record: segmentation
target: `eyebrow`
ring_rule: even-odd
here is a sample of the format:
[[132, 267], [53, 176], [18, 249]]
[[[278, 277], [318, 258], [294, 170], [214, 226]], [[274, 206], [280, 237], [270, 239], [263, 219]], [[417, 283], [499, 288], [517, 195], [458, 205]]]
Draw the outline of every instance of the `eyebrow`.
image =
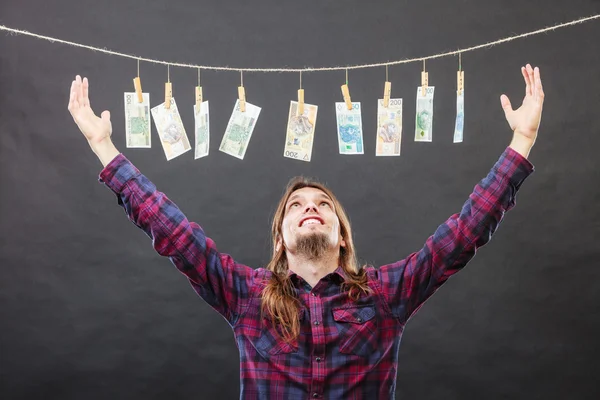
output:
[[[332, 202], [333, 200], [328, 196], [324, 193], [320, 193], [318, 196], [319, 198], [323, 198]], [[302, 197], [296, 194], [290, 197], [286, 203], [287, 204], [296, 199]]]

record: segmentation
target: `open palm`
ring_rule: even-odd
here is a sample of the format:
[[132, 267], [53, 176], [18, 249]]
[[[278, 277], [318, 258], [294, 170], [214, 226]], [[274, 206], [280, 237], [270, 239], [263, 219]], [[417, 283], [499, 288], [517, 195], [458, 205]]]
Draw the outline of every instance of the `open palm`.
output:
[[79, 75], [77, 75], [71, 86], [68, 109], [78, 127], [91, 145], [100, 143], [104, 140], [109, 138], [112, 133], [112, 125], [110, 119], [110, 115], [109, 111], [102, 112], [101, 117], [96, 116], [90, 106], [89, 95], [89, 84], [87, 78], [83, 78], [83, 82]]
[[533, 69], [529, 63], [527, 66], [521, 68], [522, 73], [526, 84], [525, 95], [522, 105], [516, 110], [512, 109], [511, 103], [507, 96], [503, 94], [501, 97], [501, 105], [504, 110], [507, 121], [514, 132], [533, 142], [535, 141], [540, 123], [544, 99], [544, 94], [541, 81], [539, 67]]

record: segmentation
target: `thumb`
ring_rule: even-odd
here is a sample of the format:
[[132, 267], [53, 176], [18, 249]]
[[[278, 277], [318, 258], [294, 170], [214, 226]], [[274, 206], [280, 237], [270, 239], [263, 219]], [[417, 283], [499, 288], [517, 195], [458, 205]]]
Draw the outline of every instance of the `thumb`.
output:
[[502, 107], [506, 115], [507, 115], [513, 111], [512, 108], [511, 103], [508, 97], [504, 94], [502, 94], [500, 98], [501, 104]]
[[110, 112], [106, 110], [101, 113], [101, 118], [105, 121], [110, 123]]
[[110, 120], [110, 112], [106, 110], [101, 113], [101, 118], [108, 130], [108, 135], [110, 136], [112, 133], [112, 124]]

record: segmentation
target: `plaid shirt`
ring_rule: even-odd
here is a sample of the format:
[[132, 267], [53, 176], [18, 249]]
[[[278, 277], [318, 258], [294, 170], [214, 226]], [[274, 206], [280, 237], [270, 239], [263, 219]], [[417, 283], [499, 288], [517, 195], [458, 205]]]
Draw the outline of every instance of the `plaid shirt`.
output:
[[198, 295], [227, 320], [233, 330], [240, 353], [240, 387], [242, 399], [292, 400], [297, 399], [393, 399], [395, 395], [399, 344], [406, 323], [432, 294], [451, 276], [464, 267], [474, 256], [477, 249], [488, 242], [504, 216], [516, 203], [516, 194], [522, 183], [535, 169], [530, 162], [508, 146], [488, 175], [477, 184], [459, 214], [454, 214], [427, 239], [423, 248], [400, 261], [377, 268], [367, 267], [368, 281], [372, 293], [353, 302], [339, 288], [344, 279], [344, 271], [340, 268], [321, 279], [315, 287], [311, 287], [299, 275], [289, 272], [303, 307], [301, 313], [301, 333], [297, 341], [290, 344], [280, 341], [269, 319], [260, 317], [261, 290], [272, 274], [264, 268], [254, 269], [236, 262], [228, 255], [218, 252], [215, 244], [197, 223], [190, 222], [178, 207], [120, 153], [100, 173], [99, 180], [112, 190], [131, 221], [149, 236], [157, 253], [167, 257], [187, 278]]

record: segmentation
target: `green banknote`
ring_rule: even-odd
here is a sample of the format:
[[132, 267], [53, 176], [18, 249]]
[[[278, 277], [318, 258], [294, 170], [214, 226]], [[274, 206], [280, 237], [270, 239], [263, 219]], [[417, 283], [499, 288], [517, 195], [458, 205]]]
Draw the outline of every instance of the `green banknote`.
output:
[[208, 101], [205, 101], [200, 104], [200, 108], [194, 105], [195, 127], [195, 155], [194, 159], [196, 159], [207, 156], [209, 153], [210, 136], [209, 121], [209, 105]]
[[143, 93], [143, 102], [140, 104], [136, 93], [124, 92], [126, 134], [126, 148], [151, 148], [151, 126], [149, 100], [149, 93]]
[[415, 127], [415, 141], [420, 142], [432, 142], [433, 110], [434, 87], [429, 85], [426, 89], [426, 93], [423, 97], [422, 91], [422, 87], [418, 87], [417, 92], [416, 116]]
[[253, 131], [261, 110], [261, 108], [246, 102], [246, 107], [245, 112], [241, 112], [238, 98], [236, 102], [220, 146], [219, 150], [236, 158], [243, 159], [246, 151]]

